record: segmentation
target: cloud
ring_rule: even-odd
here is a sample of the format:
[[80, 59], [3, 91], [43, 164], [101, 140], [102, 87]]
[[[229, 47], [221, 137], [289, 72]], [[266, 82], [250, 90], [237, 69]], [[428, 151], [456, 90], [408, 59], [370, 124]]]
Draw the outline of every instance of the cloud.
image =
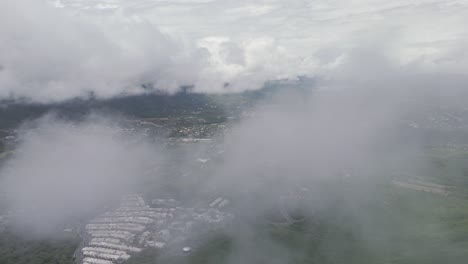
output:
[[[145, 81], [151, 81], [164, 73], [173, 59], [171, 54], [175, 54], [178, 48], [171, 40], [151, 25], [146, 23], [130, 22], [126, 23], [116, 19], [112, 22], [105, 20], [89, 22], [86, 18], [63, 13], [38, 1], [26, 1], [2, 2], [2, 39], [0, 48], [6, 52], [2, 52], [1, 97], [29, 97], [38, 101], [54, 101], [84, 96], [94, 93], [98, 97], [107, 97], [123, 93], [143, 92], [137, 86]], [[166, 89], [175, 89], [173, 84], [162, 77]], [[170, 70], [166, 75], [170, 80], [183, 82], [183, 78], [170, 78]]]
[[12, 158], [3, 165], [1, 170], [0, 189], [9, 199], [9, 205], [15, 214], [17, 224], [22, 227], [32, 228], [45, 233], [71, 221], [75, 221], [94, 213], [106, 206], [112, 205], [122, 195], [136, 189], [146, 170], [158, 163], [158, 149], [136, 133], [132, 134], [123, 130], [114, 117], [91, 116], [81, 123], [73, 123], [48, 115], [24, 127], [20, 132], [19, 143]]
[[[361, 205], [369, 201], [385, 201], [385, 196], [375, 188], [379, 180], [396, 170], [410, 169], [421, 173], [420, 167], [429, 170], [426, 163], [414, 157], [424, 146], [419, 140], [424, 139], [424, 131], [406, 139], [408, 130], [406, 116], [431, 115], [446, 107], [466, 106], [465, 76], [453, 73], [433, 72], [395, 64], [390, 56], [375, 51], [373, 38], [360, 48], [352, 49], [333, 70], [333, 74], [317, 82], [318, 86], [326, 86], [332, 89], [292, 89], [281, 93], [255, 110], [253, 116], [238, 123], [223, 137], [224, 149], [219, 160], [218, 148], [198, 146], [178, 149], [173, 153], [161, 152], [138, 134], [126, 134], [116, 118], [90, 116], [83, 122], [73, 123], [48, 116], [37, 121], [24, 132], [14, 156], [0, 173], [4, 179], [0, 183], [11, 199], [11, 205], [19, 214], [18, 223], [43, 229], [83, 216], [90, 210], [99, 208], [141, 183], [139, 176], [163, 157], [172, 161], [168, 179], [160, 179], [156, 172], [150, 182], [158, 184], [164, 190], [152, 194], [180, 195], [190, 202], [198, 201], [198, 197], [212, 191], [232, 199], [237, 222], [230, 234], [236, 244], [228, 259], [234, 263], [261, 258], [273, 259], [265, 247], [275, 248], [275, 252], [284, 257], [289, 251], [266, 234], [255, 234], [256, 224], [265, 222], [264, 212], [278, 207], [278, 198], [305, 188], [310, 202], [301, 209], [310, 214], [326, 211], [363, 227], [350, 230], [353, 235], [357, 233], [368, 243], [374, 235], [383, 240], [390, 239], [377, 232], [381, 227]], [[225, 38], [210, 38], [198, 43], [216, 51], [219, 60], [227, 60], [233, 63], [242, 63], [246, 60], [235, 46], [230, 46]], [[198, 171], [194, 168], [194, 161], [201, 158], [215, 161], [214, 170]], [[337, 200], [345, 212], [334, 211]], [[256, 238], [265, 241], [257, 251]], [[414, 223], [398, 223], [410, 229]], [[323, 240], [333, 247], [338, 241]], [[324, 215], [325, 219], [334, 220], [335, 215]], [[436, 223], [438, 228], [444, 229], [443, 223]], [[180, 172], [190, 172], [184, 176], [178, 177]], [[330, 254], [340, 253], [332, 250]]]
[[[125, 0], [111, 1], [80, 1], [64, 0], [50, 1], [9, 0], [1, 2], [0, 39], [0, 65], [0, 97], [4, 99], [26, 97], [39, 102], [59, 101], [77, 97], [95, 96], [99, 98], [147, 92], [140, 84], [153, 83], [156, 89], [170, 93], [176, 92], [181, 86], [194, 85], [194, 92], [222, 93], [236, 92], [261, 88], [265, 81], [296, 77], [302, 75], [334, 78], [336, 68], [345, 63], [357, 48], [387, 57], [394, 67], [406, 67], [429, 73], [449, 73], [465, 75], [464, 69], [468, 66], [466, 44], [468, 37], [465, 25], [468, 21], [468, 7], [464, 1], [447, 1], [443, 3], [431, 0], [405, 1], [287, 1], [274, 0], [266, 1], [133, 1]], [[359, 66], [360, 62], [356, 60], [351, 67]]]

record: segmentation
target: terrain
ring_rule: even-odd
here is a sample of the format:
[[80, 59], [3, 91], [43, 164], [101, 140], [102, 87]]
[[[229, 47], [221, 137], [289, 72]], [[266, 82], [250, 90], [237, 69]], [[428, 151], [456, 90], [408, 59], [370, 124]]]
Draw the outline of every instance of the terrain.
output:
[[[238, 95], [211, 96], [183, 93], [175, 96], [157, 95], [113, 99], [108, 101], [74, 101], [57, 105], [5, 104], [0, 114], [2, 122], [2, 162], [7, 161], [15, 151], [18, 125], [50, 111], [68, 119], [78, 120], [92, 111], [117, 113], [124, 117], [123, 130], [142, 132], [149, 137], [162, 138], [174, 163], [161, 172], [175, 180], [162, 185], [149, 174], [139, 190], [146, 203], [159, 199], [176, 199], [182, 208], [205, 208], [218, 197], [229, 196], [230, 204], [223, 211], [234, 216], [222, 230], [208, 230], [194, 240], [190, 238], [165, 249], [150, 239], [147, 246], [140, 245], [137, 253], [132, 253], [128, 260], [118, 262], [127, 264], [172, 263], [269, 263], [273, 260], [282, 263], [461, 263], [468, 258], [468, 125], [468, 114], [457, 108], [432, 108], [428, 111], [402, 119], [400, 123], [407, 141], [423, 142], [423, 151], [404, 156], [413, 162], [418, 159], [426, 161], [423, 170], [410, 166], [394, 168], [391, 164], [369, 170], [355, 171], [322, 182], [321, 195], [325, 197], [323, 206], [316, 208], [317, 201], [312, 194], [303, 196], [299, 221], [286, 220], [282, 207], [265, 208], [255, 214], [255, 221], [248, 215], [243, 215], [242, 209], [250, 199], [257, 199], [251, 194], [244, 194], [242, 198], [213, 189], [192, 189], [192, 193], [179, 190], [178, 185], [189, 173], [193, 178], [193, 185], [215, 172], [216, 164], [222, 161], [222, 136], [241, 120], [255, 113], [254, 106], [269, 97], [269, 93], [257, 92]], [[9, 222], [11, 212], [5, 202], [0, 211], [0, 263], [75, 263], [84, 261], [79, 252], [84, 241], [91, 242], [82, 234], [85, 226], [100, 219], [99, 214], [111, 214], [119, 209], [105, 210], [60, 228], [54, 238], [31, 238], [23, 233], [18, 234]], [[191, 162], [187, 166], [179, 167], [177, 162], [183, 149], [195, 146], [203, 146], [201, 150], [188, 158]], [[181, 252], [183, 245], [190, 245], [190, 253]], [[246, 222], [250, 228], [245, 231]]]

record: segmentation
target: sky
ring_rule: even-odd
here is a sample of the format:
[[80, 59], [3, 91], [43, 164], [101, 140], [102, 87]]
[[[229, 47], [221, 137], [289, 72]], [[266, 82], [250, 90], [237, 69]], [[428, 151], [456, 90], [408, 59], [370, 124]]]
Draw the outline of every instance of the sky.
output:
[[[0, 99], [24, 98], [37, 102], [55, 102], [80, 97], [109, 98], [115, 96], [152, 92], [142, 88], [141, 84], [152, 84], [155, 90], [171, 93], [177, 92], [181, 86], [194, 85], [193, 91], [203, 93], [230, 93], [262, 88], [266, 81], [297, 78], [297, 76], [307, 76], [335, 83], [367, 80], [391, 70], [434, 75], [447, 74], [466, 77], [468, 32], [464, 25], [468, 24], [468, 2], [453, 0], [446, 1], [426, 0], [400, 1], [368, 0], [319, 0], [315, 1], [291, 0], [238, 1], [204, 0], [189, 1], [181, 0], [96, 0], [7, 0], [0, 3], [0, 92]], [[328, 82], [324, 86], [332, 85]]]

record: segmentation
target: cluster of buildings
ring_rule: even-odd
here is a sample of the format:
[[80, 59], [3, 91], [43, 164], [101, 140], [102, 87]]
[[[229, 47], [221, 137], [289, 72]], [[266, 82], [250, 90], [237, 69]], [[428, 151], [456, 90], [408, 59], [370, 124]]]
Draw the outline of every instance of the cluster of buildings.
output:
[[135, 237], [146, 229], [146, 225], [154, 221], [142, 197], [138, 195], [130, 195], [123, 198], [119, 207], [113, 211], [105, 213], [97, 218], [92, 220], [86, 225], [86, 229], [84, 245], [81, 249], [81, 258], [83, 264], [107, 264], [120, 263], [130, 258], [131, 254], [141, 252], [142, 248], [134, 246], [134, 241]]
[[192, 249], [183, 243], [190, 237], [193, 237], [197, 233], [221, 227], [233, 216], [229, 213], [220, 211], [218, 203], [225, 200], [218, 201], [215, 206], [204, 208], [189, 208], [179, 206], [179, 202], [173, 199], [156, 199], [152, 201], [152, 207], [148, 206], [141, 195], [128, 195], [123, 197], [119, 207], [92, 220], [86, 225], [83, 245], [81, 249], [79, 258], [82, 264], [110, 264], [121, 263], [128, 259], [134, 254], [141, 252], [145, 248], [151, 247], [161, 249], [173, 245], [183, 245], [181, 251], [186, 252]]

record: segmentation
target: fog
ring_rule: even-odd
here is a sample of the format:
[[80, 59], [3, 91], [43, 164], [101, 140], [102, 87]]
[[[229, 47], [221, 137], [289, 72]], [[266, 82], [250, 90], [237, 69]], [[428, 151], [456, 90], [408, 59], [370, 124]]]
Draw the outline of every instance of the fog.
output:
[[138, 135], [132, 135], [122, 130], [115, 118], [99, 116], [91, 116], [78, 124], [58, 118], [53, 115], [48, 115], [31, 123], [25, 124], [20, 133], [18, 145], [13, 156], [2, 168], [1, 189], [9, 200], [9, 205], [15, 216], [15, 222], [20, 227], [42, 232], [57, 231], [57, 227], [61, 227], [93, 215], [118, 201], [122, 195], [135, 191], [145, 171], [157, 164], [160, 157], [157, 148], [152, 148], [146, 143], [146, 139]]
[[[347, 261], [346, 256], [358, 251], [362, 245], [372, 253], [409, 250], [414, 255], [422, 254], [428, 259], [464, 259], [454, 252], [462, 250], [462, 246], [452, 240], [451, 229], [445, 219], [451, 218], [448, 211], [442, 218], [435, 221], [409, 217], [405, 207], [399, 211], [392, 211], [390, 204], [400, 195], [392, 192], [392, 178], [403, 173], [409, 173], [429, 182], [434, 169], [431, 158], [424, 154], [428, 147], [439, 144], [429, 141], [424, 129], [414, 129], [409, 126], [408, 117], [421, 121], [425, 115], [437, 115], [441, 108], [460, 109], [454, 104], [466, 101], [455, 96], [464, 96], [466, 92], [448, 92], [438, 98], [431, 89], [415, 92], [404, 89], [394, 91], [383, 88], [386, 84], [380, 82], [382, 90], [370, 88], [314, 92], [310, 94], [280, 95], [275, 101], [259, 107], [252, 118], [243, 121], [226, 136], [224, 159], [210, 185], [215, 185], [238, 202], [234, 210], [237, 217], [245, 221], [228, 232], [235, 242], [228, 263], [250, 263], [266, 261], [276, 263], [284, 263], [292, 260], [291, 252], [299, 251], [300, 256], [312, 255], [319, 259], [335, 260], [338, 264]], [[321, 219], [327, 223], [340, 222], [324, 235], [320, 231], [320, 224], [312, 225], [309, 235], [313, 237], [321, 237], [317, 252], [313, 253], [301, 242], [292, 246], [277, 240], [270, 233], [260, 234], [269, 210], [277, 211], [280, 198], [288, 195], [304, 195], [304, 201], [300, 205], [301, 213], [315, 219]], [[411, 234], [425, 226], [429, 238], [436, 233], [444, 245], [432, 250], [430, 239], [423, 236], [412, 237], [414, 245], [404, 249], [398, 238], [402, 234]], [[349, 237], [332, 236], [342, 228], [350, 228]], [[401, 203], [416, 204], [422, 202], [411, 196]], [[342, 244], [351, 237], [355, 239], [356, 244]], [[434, 102], [433, 97], [441, 99]]]
[[[80, 121], [71, 121], [51, 115], [26, 123], [19, 129], [20, 137], [14, 153], [1, 170], [2, 179], [0, 185], [7, 194], [10, 207], [17, 215], [17, 227], [44, 231], [68, 223], [72, 219], [86, 219], [115, 202], [121, 194], [140, 192], [148, 179], [147, 170], [152, 169], [150, 182], [163, 186], [171, 184], [177, 194], [192, 202], [211, 189], [233, 200], [232, 210], [236, 217], [235, 225], [226, 229], [234, 244], [228, 259], [229, 263], [241, 263], [265, 260], [281, 263], [288, 260], [287, 247], [270, 238], [269, 234], [258, 233], [258, 225], [270, 221], [264, 215], [276, 210], [280, 196], [301, 193], [305, 194], [305, 203], [300, 204], [301, 213], [309, 217], [330, 220], [345, 219], [350, 226], [356, 226], [351, 233], [373, 249], [380, 250], [392, 244], [391, 236], [381, 234], [395, 230], [416, 228], [420, 223], [404, 220], [390, 225], [377, 222], [367, 207], [367, 203], [385, 206], [387, 195], [378, 185], [390, 184], [392, 175], [405, 170], [424, 178], [430, 162], [420, 155], [425, 149], [424, 131], [410, 128], [411, 118], [418, 122], [444, 108], [459, 109], [464, 107], [466, 94], [458, 80], [452, 74], [439, 74], [436, 81], [429, 81], [434, 77], [415, 71], [386, 70], [370, 79], [351, 81], [352, 70], [344, 66], [336, 80], [321, 80], [306, 89], [286, 88], [256, 106], [252, 115], [237, 122], [220, 138], [223, 151], [221, 158], [210, 161], [213, 171], [204, 177], [193, 181], [175, 174], [168, 176], [157, 169], [172, 165], [192, 173], [194, 159], [206, 157], [199, 155], [217, 156], [213, 149], [198, 144], [182, 147], [178, 158], [173, 160], [168, 149], [157, 143], [168, 139], [162, 138], [155, 140], [137, 129], [127, 132], [124, 117], [98, 114], [89, 116]], [[325, 237], [322, 244], [332, 256], [339, 247], [338, 238]], [[433, 226], [435, 232], [447, 229], [441, 221]], [[458, 248], [444, 237], [446, 248]], [[187, 177], [197, 177], [195, 172]], [[381, 73], [389, 78], [379, 77]], [[166, 197], [169, 191], [163, 190]]]

